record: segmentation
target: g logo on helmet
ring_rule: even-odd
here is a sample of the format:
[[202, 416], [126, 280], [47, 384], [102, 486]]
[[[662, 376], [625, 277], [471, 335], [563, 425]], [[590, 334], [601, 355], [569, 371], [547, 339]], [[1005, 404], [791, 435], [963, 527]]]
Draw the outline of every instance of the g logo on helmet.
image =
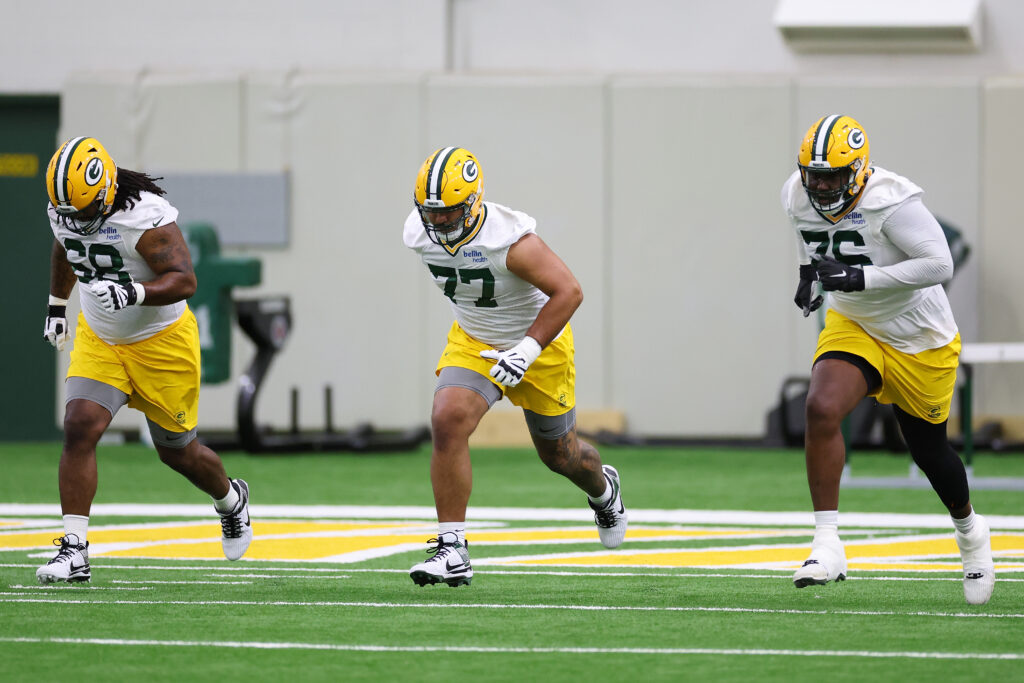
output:
[[471, 159], [465, 162], [462, 169], [462, 175], [465, 181], [472, 182], [478, 177], [478, 168], [476, 163]]
[[855, 128], [849, 132], [847, 141], [851, 149], [858, 149], [864, 146], [865, 140], [864, 132], [859, 129]]
[[100, 182], [104, 174], [104, 165], [101, 159], [94, 157], [89, 162], [85, 170], [84, 178], [88, 186], [93, 186]]

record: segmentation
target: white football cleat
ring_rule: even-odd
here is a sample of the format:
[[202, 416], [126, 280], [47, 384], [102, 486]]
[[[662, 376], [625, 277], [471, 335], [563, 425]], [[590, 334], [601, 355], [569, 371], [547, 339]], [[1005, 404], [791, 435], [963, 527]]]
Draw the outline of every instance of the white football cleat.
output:
[[37, 570], [36, 575], [40, 584], [46, 584], [60, 582], [88, 582], [91, 578], [91, 573], [88, 555], [88, 542], [82, 545], [75, 534], [69, 534], [54, 540], [54, 545], [60, 546], [56, 556]]
[[801, 588], [811, 585], [823, 585], [831, 581], [841, 581], [846, 579], [847, 563], [844, 546], [837, 536], [826, 537], [821, 539], [815, 538], [812, 542], [812, 549], [809, 557], [795, 573], [793, 579], [795, 586]]
[[220, 513], [222, 530], [222, 546], [225, 557], [230, 560], [238, 560], [245, 554], [252, 540], [253, 536], [248, 510], [249, 494], [249, 489], [246, 482], [240, 479], [232, 479], [228, 482], [234, 487], [240, 498], [235, 508], [227, 513]]
[[429, 539], [427, 543], [437, 543], [435, 547], [428, 549], [427, 552], [433, 553], [432, 557], [413, 566], [410, 571], [410, 576], [415, 583], [420, 586], [444, 583], [451, 587], [471, 584], [473, 573], [468, 552], [468, 542], [464, 545], [458, 541], [454, 534], [443, 534], [436, 538]]
[[624, 540], [628, 524], [628, 515], [623, 506], [619, 474], [615, 468], [609, 465], [603, 465], [603, 471], [612, 491], [611, 498], [605, 506], [598, 508], [588, 497], [588, 503], [595, 513], [595, 523], [598, 528], [599, 537], [603, 545], [610, 549], [618, 547]]
[[979, 515], [975, 515], [974, 528], [966, 536], [955, 529], [955, 537], [963, 562], [964, 578], [963, 583], [965, 600], [970, 604], [979, 605], [987, 603], [993, 592], [995, 579], [994, 564], [992, 556], [989, 527], [985, 519]]

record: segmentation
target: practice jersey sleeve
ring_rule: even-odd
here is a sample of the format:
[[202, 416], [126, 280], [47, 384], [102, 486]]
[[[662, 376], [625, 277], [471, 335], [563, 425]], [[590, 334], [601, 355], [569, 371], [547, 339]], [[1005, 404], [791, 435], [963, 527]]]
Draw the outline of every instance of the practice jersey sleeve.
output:
[[943, 231], [935, 218], [919, 198], [915, 197], [902, 203], [883, 223], [882, 232], [893, 244], [907, 255], [908, 259], [886, 266], [864, 266], [865, 290], [896, 289], [917, 289], [943, 283], [949, 280], [953, 273], [953, 262]]

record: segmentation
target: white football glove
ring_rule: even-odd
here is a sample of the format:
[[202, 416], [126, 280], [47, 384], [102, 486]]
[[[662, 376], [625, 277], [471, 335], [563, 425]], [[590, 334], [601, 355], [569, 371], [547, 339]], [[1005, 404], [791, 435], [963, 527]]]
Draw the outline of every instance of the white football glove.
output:
[[44, 329], [44, 339], [46, 340], [58, 350], [62, 350], [69, 339], [69, 332], [68, 323], [66, 317], [66, 300], [64, 304], [49, 304]]
[[541, 353], [542, 349], [538, 342], [531, 337], [527, 336], [514, 347], [505, 351], [491, 350], [480, 351], [480, 356], [497, 361], [490, 371], [490, 375], [503, 385], [513, 387], [521, 381], [527, 369], [537, 358]]
[[109, 312], [115, 312], [128, 306], [141, 304], [145, 297], [145, 290], [141, 283], [134, 282], [127, 285], [105, 280], [95, 280], [86, 285], [97, 299], [103, 308]]

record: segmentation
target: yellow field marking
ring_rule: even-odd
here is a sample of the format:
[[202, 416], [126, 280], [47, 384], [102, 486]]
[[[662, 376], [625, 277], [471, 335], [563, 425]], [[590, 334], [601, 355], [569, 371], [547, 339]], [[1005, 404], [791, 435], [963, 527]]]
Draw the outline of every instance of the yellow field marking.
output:
[[[114, 528], [95, 527], [90, 529], [88, 537], [91, 546], [107, 544], [142, 543], [142, 544], [193, 539], [197, 540], [206, 539], [219, 543], [221, 531], [219, 521], [214, 518], [208, 522], [159, 525], [136, 525]], [[373, 522], [264, 521], [253, 524], [254, 533], [260, 535], [308, 535], [312, 534], [411, 528], [422, 528], [423, 525], [388, 522]], [[64, 534], [59, 528], [50, 530], [0, 534], [0, 550], [7, 550], [51, 546], [55, 538]]]
[[[531, 543], [547, 541], [577, 541], [588, 542], [597, 540], [596, 527], [567, 529], [540, 529], [471, 530], [466, 534], [472, 543]], [[768, 537], [778, 535], [780, 530], [751, 529], [677, 528], [637, 527], [629, 529], [629, 540], [634, 541], [657, 540], [667, 539], [674, 540], [739, 537]]]
[[[800, 566], [809, 551], [809, 542], [766, 545], [763, 539], [810, 535], [807, 530], [788, 528], [744, 528], [631, 526], [625, 547], [615, 551], [600, 549], [594, 526], [575, 527], [499, 528], [470, 529], [467, 535], [474, 548], [473, 558], [483, 565], [660, 567], [667, 568], [724, 568], [781, 569]], [[349, 563], [427, 548], [426, 540], [437, 532], [432, 522], [387, 522], [283, 520], [254, 522], [254, 539], [245, 559], [273, 561], [317, 561]], [[91, 556], [145, 559], [223, 559], [219, 525], [214, 517], [210, 521], [93, 527], [89, 532]], [[905, 571], [954, 571], [959, 569], [959, 553], [951, 532], [877, 539], [845, 539], [845, 545], [850, 569]], [[59, 529], [0, 532], [0, 550], [49, 549]], [[992, 536], [993, 553], [1004, 560], [1024, 556], [1024, 532], [999, 532]], [[646, 548], [649, 542], [683, 543], [710, 539], [728, 540], [730, 547]], [[533, 551], [529, 556], [488, 558], [488, 545], [521, 545]], [[595, 544], [594, 552], [539, 553], [540, 544]], [[998, 562], [998, 571], [1024, 571], [1024, 563]]]
[[[364, 559], [368, 556], [386, 555], [426, 546], [426, 534], [420, 525], [401, 524], [281, 523], [254, 522], [254, 540], [246, 554], [246, 559], [267, 560], [326, 560], [352, 554], [352, 560]], [[203, 536], [156, 537], [146, 533], [146, 529], [136, 530], [134, 537], [90, 532], [90, 540], [95, 549], [92, 556], [175, 559], [220, 559], [222, 555], [218, 526], [215, 532], [204, 534], [208, 540], [192, 543], [180, 541], [187, 539], [199, 539]], [[578, 528], [490, 529], [471, 532], [472, 543], [481, 545], [489, 543], [531, 544], [557, 542], [597, 542], [596, 530], [591, 527]], [[767, 536], [772, 534], [766, 530], [639, 528], [630, 534], [633, 540], [678, 540], [756, 535]], [[377, 530], [391, 527], [396, 533], [365, 535], [351, 533], [341, 536], [330, 533]], [[103, 549], [101, 543], [132, 543], [132, 547]], [[392, 552], [381, 552], [391, 547]]]
[[[561, 566], [637, 566], [721, 568], [776, 568], [797, 567], [806, 559], [810, 544], [798, 546], [783, 545], [775, 546], [679, 549], [635, 552], [625, 551], [546, 555], [490, 560], [490, 564]], [[959, 568], [959, 563], [935, 563], [936, 558], [959, 558], [959, 552], [951, 533], [948, 537], [915, 539], [906, 537], [891, 541], [856, 540], [844, 542], [850, 568], [920, 571], [940, 569], [947, 570]], [[992, 536], [993, 551], [997, 556], [1004, 552], [1015, 553], [1024, 547], [1024, 533], [997, 533]], [[1009, 571], [1024, 571], [1024, 564], [1003, 563], [997, 566]]]
[[[355, 536], [319, 538], [301, 537], [277, 539], [256, 538], [246, 553], [245, 558], [251, 560], [320, 560], [336, 555], [396, 546], [396, 536]], [[107, 551], [91, 556], [157, 559], [224, 559], [219, 536], [215, 541], [150, 545]]]

